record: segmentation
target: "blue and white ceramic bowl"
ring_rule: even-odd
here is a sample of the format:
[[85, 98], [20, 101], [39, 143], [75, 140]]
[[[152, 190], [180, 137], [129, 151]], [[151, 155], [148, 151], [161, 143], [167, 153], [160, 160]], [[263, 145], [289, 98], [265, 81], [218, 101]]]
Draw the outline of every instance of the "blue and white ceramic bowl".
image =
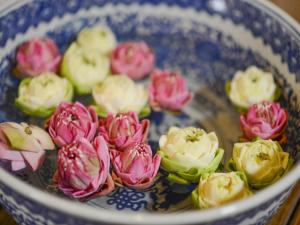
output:
[[289, 139], [285, 150], [289, 152], [295, 160], [294, 168], [284, 177], [273, 185], [244, 200], [213, 209], [198, 211], [192, 210], [189, 193], [193, 186], [174, 186], [165, 181], [163, 174], [154, 187], [144, 192], [138, 192], [128, 189], [119, 189], [109, 196], [82, 203], [67, 199], [50, 186], [54, 169], [55, 155], [50, 155], [44, 165], [36, 174], [24, 173], [15, 176], [0, 167], [0, 202], [19, 224], [80, 225], [109, 224], [219, 224], [264, 224], [276, 211], [288, 196], [292, 186], [300, 176], [300, 137], [298, 133], [300, 126], [300, 26], [286, 14], [266, 1], [252, 0], [166, 0], [162, 1], [156, 0], [44, 0], [37, 1], [23, 0], [11, 0], [3, 3], [0, 7], [0, 121], [21, 121], [40, 122], [21, 113], [13, 106], [18, 80], [9, 74], [14, 64], [16, 46], [33, 37], [47, 35], [54, 39], [63, 51], [83, 27], [104, 24], [109, 26], [115, 33], [119, 41], [128, 40], [145, 40], [156, 51], [158, 67], [178, 70], [187, 75], [190, 87], [195, 94], [194, 100], [181, 115], [172, 115], [154, 112], [151, 116], [151, 144], [155, 147], [159, 136], [171, 125], [183, 126], [192, 125], [200, 126], [209, 131], [215, 130], [220, 138], [222, 147], [226, 149], [225, 161], [229, 158], [233, 143], [240, 134], [237, 114], [224, 94], [224, 82], [232, 77], [235, 71], [254, 65], [272, 71], [284, 93], [279, 102], [289, 110], [289, 122], [287, 133]]

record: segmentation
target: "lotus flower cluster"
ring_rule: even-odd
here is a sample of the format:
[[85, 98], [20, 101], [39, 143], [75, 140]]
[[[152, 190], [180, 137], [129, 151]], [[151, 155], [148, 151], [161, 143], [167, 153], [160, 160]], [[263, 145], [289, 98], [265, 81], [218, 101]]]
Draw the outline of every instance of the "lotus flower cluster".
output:
[[29, 125], [26, 123], [3, 122], [5, 123], [0, 123], [0, 159], [7, 161], [10, 163], [12, 171], [18, 171], [27, 167], [32, 171], [36, 171], [42, 164], [45, 158], [45, 150], [53, 150], [55, 146], [52, 141], [50, 135], [42, 129], [34, 125]]
[[257, 137], [264, 139], [268, 139], [279, 140], [283, 143], [285, 139], [284, 131], [287, 125], [288, 119], [288, 113], [286, 109], [281, 108], [280, 103], [271, 103], [265, 101], [261, 103], [255, 104], [249, 108], [248, 112], [240, 116], [240, 122], [245, 138], [249, 140], [253, 139]]
[[16, 57], [17, 61], [17, 69], [21, 76], [37, 76], [45, 72], [57, 72], [59, 67], [60, 59], [61, 61], [61, 56], [57, 46], [54, 41], [48, 38], [41, 39], [35, 38], [28, 41], [23, 44], [18, 48]]
[[115, 178], [116, 183], [135, 189], [144, 189], [152, 185], [157, 174], [161, 159], [159, 155], [153, 155], [152, 152], [151, 147], [146, 143], [150, 122], [146, 119], [139, 122], [137, 114], [133, 112], [123, 113], [115, 115], [110, 115], [105, 119], [100, 120], [99, 132], [106, 140], [110, 147], [111, 157]]

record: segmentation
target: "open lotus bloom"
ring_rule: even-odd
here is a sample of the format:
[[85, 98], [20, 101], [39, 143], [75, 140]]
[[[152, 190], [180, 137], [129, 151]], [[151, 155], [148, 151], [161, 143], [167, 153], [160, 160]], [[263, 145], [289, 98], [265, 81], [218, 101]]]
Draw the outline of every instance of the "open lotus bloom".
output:
[[203, 173], [213, 172], [217, 170], [224, 154], [224, 150], [220, 148], [217, 136], [214, 132], [207, 133], [202, 129], [191, 127], [183, 128], [171, 127], [166, 135], [161, 136], [159, 143], [159, 149], [158, 153], [162, 158], [162, 168], [168, 172], [168, 179], [171, 181], [182, 184], [197, 183], [200, 177]]
[[147, 138], [150, 124], [149, 120], [145, 119], [140, 122], [138, 116], [135, 112], [130, 112], [126, 113], [122, 113], [115, 115], [109, 114], [106, 118], [100, 119], [99, 126], [99, 132], [105, 139], [109, 145], [110, 148], [118, 150], [123, 149], [129, 146], [130, 144], [138, 142], [145, 142]]
[[277, 88], [272, 74], [264, 71], [254, 66], [250, 66], [245, 72], [240, 71], [236, 72], [232, 80], [226, 83], [226, 91], [229, 97], [233, 104], [237, 106], [241, 111], [248, 109], [251, 105], [265, 101], [269, 101], [271, 102], [277, 99], [279, 95], [279, 91]]
[[257, 137], [264, 139], [270, 139], [277, 140], [282, 143], [286, 140], [284, 133], [288, 120], [288, 113], [286, 109], [281, 108], [280, 103], [271, 103], [265, 101], [261, 103], [255, 104], [249, 108], [248, 112], [240, 116], [240, 122], [242, 130], [244, 134], [244, 138], [251, 140]]
[[198, 186], [192, 193], [192, 197], [195, 207], [198, 208], [203, 209], [215, 207], [223, 205], [233, 201], [244, 199], [252, 194], [248, 186], [246, 177], [244, 173], [240, 172], [230, 172], [228, 173], [208, 173], [204, 174], [201, 178]]
[[158, 111], [162, 109], [165, 109], [173, 111], [178, 111], [181, 109], [192, 99], [193, 95], [188, 89], [186, 81], [183, 76], [177, 73], [167, 71], [155, 70], [151, 75], [151, 79], [149, 87], [150, 97], [150, 104], [153, 109]]
[[38, 127], [33, 125], [29, 125], [25, 123], [3, 122], [5, 123], [0, 123], [0, 160], [2, 160], [10, 162], [12, 171], [17, 171], [28, 167], [30, 170], [35, 171], [40, 168], [43, 163], [45, 156], [45, 150], [53, 150], [55, 146], [47, 132], [42, 129]]
[[16, 106], [23, 112], [27, 114], [32, 116], [47, 117], [51, 115], [54, 111], [61, 101], [71, 101], [73, 97], [73, 87], [70, 82], [66, 79], [60, 77], [53, 73], [47, 72], [37, 77], [31, 78], [27, 78], [22, 80], [19, 86], [18, 92], [18, 96], [15, 101]]
[[86, 94], [91, 93], [93, 86], [100, 83], [105, 79], [109, 72], [109, 59], [100, 52], [95, 50], [82, 48], [78, 43], [74, 42], [70, 46], [64, 54], [60, 71], [62, 76], [66, 77], [74, 86], [77, 93], [80, 94]]
[[148, 96], [148, 92], [143, 85], [139, 84], [135, 84], [128, 76], [124, 75], [114, 75], [106, 78], [101, 84], [97, 85], [93, 88], [92, 94], [96, 105], [94, 106], [97, 112], [101, 116], [106, 117], [108, 113], [116, 114], [123, 112], [135, 112], [139, 114], [147, 107]]
[[155, 57], [152, 51], [145, 42], [126, 42], [117, 46], [114, 50], [111, 55], [111, 69], [114, 74], [124, 74], [128, 75], [131, 79], [137, 80], [142, 78], [149, 74], [152, 70], [154, 66], [155, 61]]
[[74, 198], [97, 197], [106, 195], [114, 189], [114, 183], [109, 173], [110, 163], [108, 148], [104, 139], [100, 136], [97, 136], [91, 144], [86, 138], [81, 138], [74, 142], [59, 149], [58, 154], [57, 163], [58, 167], [53, 179], [58, 188], [65, 194]]
[[131, 188], [136, 189], [143, 189], [147, 188], [152, 185], [157, 174], [160, 164], [162, 158], [158, 155], [152, 155], [152, 151], [150, 146], [144, 143], [134, 143], [122, 151], [115, 150], [111, 150], [112, 165], [117, 177], [116, 182], [124, 185]]
[[87, 108], [79, 102], [72, 103], [68, 102], [62, 102], [58, 107], [53, 115], [51, 116], [46, 125], [46, 127], [55, 144], [60, 147], [69, 144], [78, 139], [82, 137], [86, 138], [87, 140], [92, 141], [96, 134], [98, 126], [98, 118], [96, 112], [91, 108]]
[[116, 45], [116, 39], [112, 31], [107, 27], [102, 26], [98, 26], [96, 27], [83, 29], [78, 35], [77, 40], [77, 42], [81, 47], [82, 48], [87, 51], [95, 51], [100, 53], [104, 55], [108, 55], [114, 48]]
[[245, 173], [247, 177], [248, 182], [250, 186], [257, 189], [264, 187], [273, 183], [285, 174], [292, 165], [292, 160], [289, 156], [289, 153], [283, 151], [281, 147], [277, 142], [270, 140], [264, 140], [260, 139], [253, 142], [237, 143], [234, 146], [233, 151], [233, 155], [232, 159], [228, 162], [228, 168], [231, 170], [240, 171]]
[[49, 38], [40, 39], [34, 38], [24, 43], [18, 48], [16, 56], [17, 62], [17, 69], [21, 76], [37, 76], [43, 73], [48, 72], [57, 72], [61, 58], [61, 56], [57, 46], [54, 41]]

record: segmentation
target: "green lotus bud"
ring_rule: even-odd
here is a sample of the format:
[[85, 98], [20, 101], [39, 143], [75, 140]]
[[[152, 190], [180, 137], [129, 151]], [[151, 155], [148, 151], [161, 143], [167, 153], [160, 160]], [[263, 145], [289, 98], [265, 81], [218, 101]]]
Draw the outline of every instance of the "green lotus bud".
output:
[[46, 117], [50, 116], [61, 101], [71, 101], [73, 96], [73, 87], [67, 79], [60, 77], [53, 73], [48, 72], [36, 77], [23, 79], [19, 85], [18, 96], [15, 101], [16, 106], [25, 113], [29, 115], [42, 117]]
[[127, 112], [132, 111], [138, 114], [145, 109], [148, 99], [148, 92], [143, 86], [139, 84], [135, 84], [128, 76], [124, 75], [111, 75], [100, 84], [94, 87], [92, 93], [94, 100], [96, 104], [95, 108], [97, 112], [100, 116], [105, 116], [109, 113], [116, 114], [122, 112]]
[[254, 188], [261, 188], [273, 183], [279, 179], [290, 167], [292, 161], [289, 156], [289, 153], [283, 151], [281, 147], [277, 142], [270, 140], [262, 140], [260, 139], [253, 142], [237, 143], [234, 145], [233, 152], [233, 156], [229, 163], [229, 168], [232, 170], [243, 171], [246, 175], [250, 186]]
[[77, 43], [84, 49], [88, 51], [96, 51], [103, 54], [108, 54], [113, 50], [116, 45], [116, 39], [114, 35], [110, 29], [105, 27], [95, 27], [93, 28], [86, 28], [81, 31], [78, 35], [77, 39]]
[[108, 57], [102, 55], [101, 53], [94, 50], [89, 50], [82, 48], [78, 43], [72, 43], [70, 47], [69, 47], [64, 55], [61, 67], [61, 75], [65, 77], [74, 85], [75, 89], [78, 94], [87, 94], [91, 92], [94, 85], [101, 83], [105, 79], [109, 72], [109, 61]]
[[252, 194], [249, 188], [247, 183], [246, 176], [241, 172], [231, 172], [229, 173], [220, 173], [204, 174], [201, 178], [198, 186], [192, 193], [192, 197], [195, 207], [198, 208], [203, 209], [220, 206], [233, 201], [243, 199], [251, 195]]
[[168, 179], [174, 182], [183, 184], [194, 183], [198, 182], [200, 177], [204, 173], [213, 172], [217, 170], [224, 153], [223, 149], [219, 148], [218, 138], [214, 132], [207, 133], [202, 129], [191, 127], [183, 128], [171, 127], [166, 135], [161, 136], [159, 143], [159, 149], [158, 153], [162, 158], [162, 166], [168, 173]]

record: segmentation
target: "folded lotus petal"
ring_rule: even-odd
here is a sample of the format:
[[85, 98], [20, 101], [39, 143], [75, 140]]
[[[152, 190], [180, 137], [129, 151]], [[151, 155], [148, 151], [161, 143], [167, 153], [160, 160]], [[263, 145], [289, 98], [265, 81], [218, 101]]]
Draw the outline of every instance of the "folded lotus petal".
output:
[[23, 169], [27, 166], [26, 165], [24, 161], [12, 161], [11, 164], [12, 171], [18, 171]]
[[19, 124], [15, 123], [8, 122], [4, 123], [1, 123], [0, 126], [2, 131], [6, 137], [9, 142], [10, 146], [15, 149], [19, 150], [36, 152], [43, 151], [43, 149], [36, 139], [31, 136], [32, 133], [30, 128], [29, 127], [29, 126], [24, 128], [24, 127]]
[[55, 146], [48, 133], [44, 130], [38, 127], [33, 125], [29, 125], [30, 129], [32, 133], [32, 135], [39, 143], [43, 149], [52, 150], [56, 147]]
[[37, 152], [30, 152], [22, 151], [21, 153], [23, 157], [28, 164], [31, 168], [32, 171], [36, 171], [39, 167], [40, 168], [44, 161], [45, 157], [45, 152], [46, 151], [42, 150]]
[[36, 171], [42, 164], [44, 160], [45, 156], [45, 150], [46, 148], [50, 149], [55, 147], [49, 135], [39, 127], [25, 123], [18, 124], [11, 122], [0, 123], [0, 159], [6, 160], [10, 161], [11, 165], [11, 169], [14, 171], [20, 170], [28, 166], [32, 171]]
[[3, 159], [13, 161], [22, 161], [23, 159], [23, 158], [20, 151], [14, 150], [10, 148], [10, 147], [5, 144], [0, 142], [0, 159]]

